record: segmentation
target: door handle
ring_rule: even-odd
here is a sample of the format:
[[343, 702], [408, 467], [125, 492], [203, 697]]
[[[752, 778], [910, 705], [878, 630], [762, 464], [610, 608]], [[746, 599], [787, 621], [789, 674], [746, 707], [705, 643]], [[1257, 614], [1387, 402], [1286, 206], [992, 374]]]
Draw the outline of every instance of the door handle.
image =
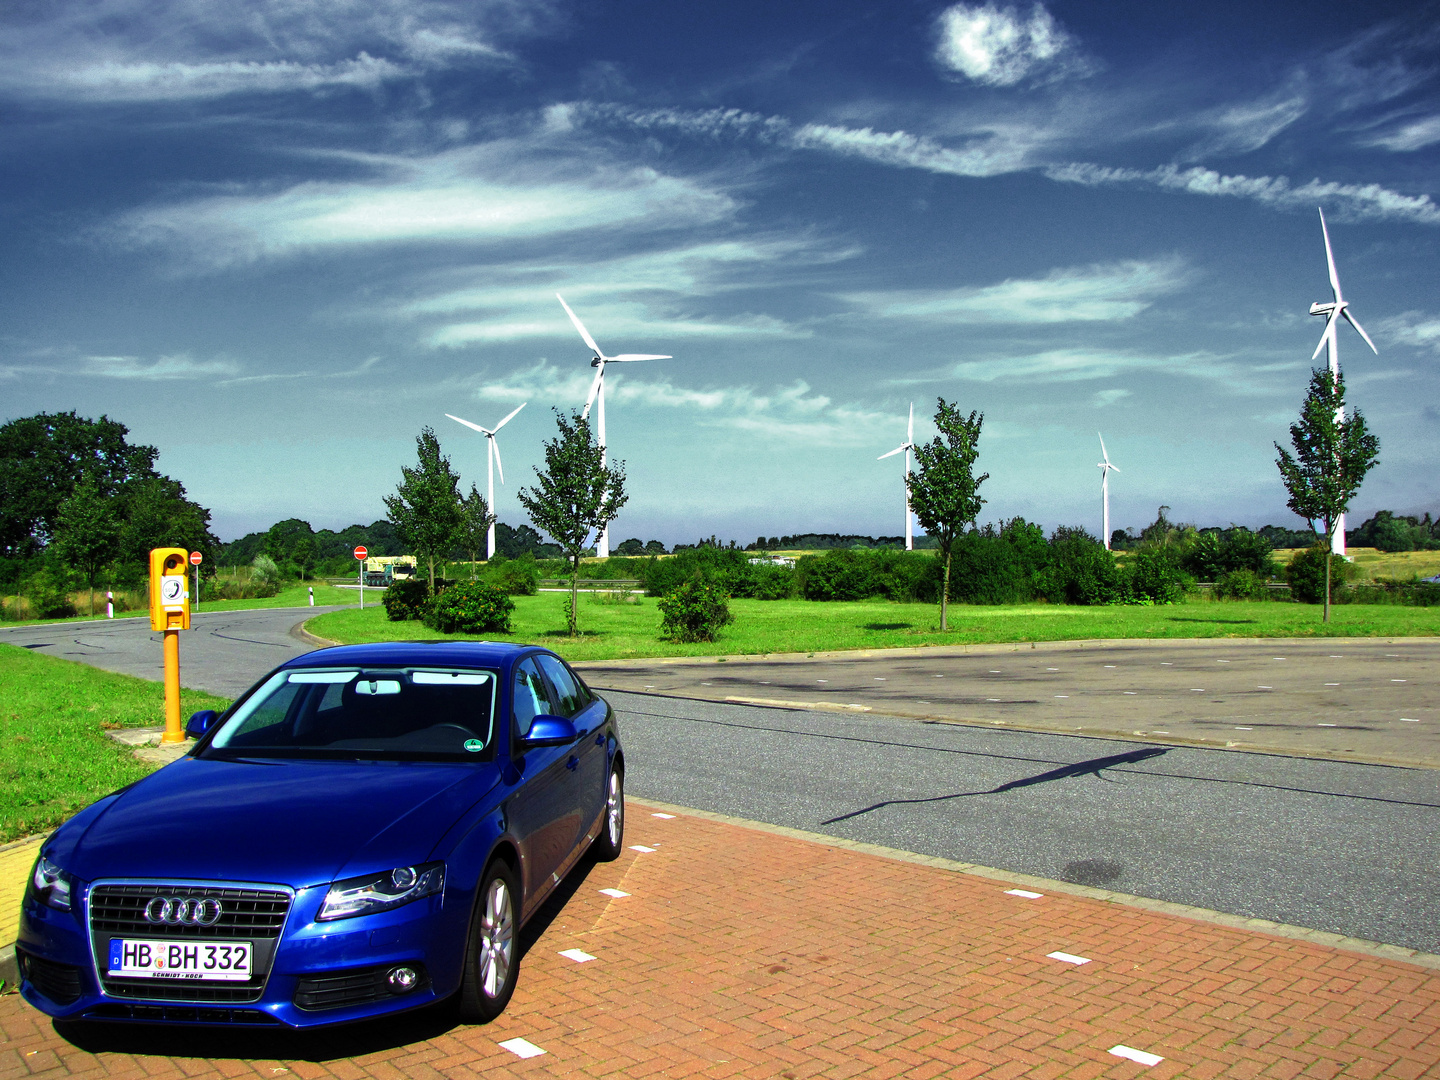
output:
[[578, 757], [572, 756], [566, 761], [566, 768], [572, 771], [576, 770], [578, 767], [579, 761]]
[[597, 734], [595, 742], [597, 746], [604, 746], [607, 740], [605, 734], [603, 733]]

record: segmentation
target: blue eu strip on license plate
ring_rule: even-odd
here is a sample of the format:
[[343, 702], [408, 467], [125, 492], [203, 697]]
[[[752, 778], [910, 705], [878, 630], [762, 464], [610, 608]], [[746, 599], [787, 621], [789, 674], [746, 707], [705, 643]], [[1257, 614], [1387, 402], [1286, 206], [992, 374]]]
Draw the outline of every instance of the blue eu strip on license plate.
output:
[[252, 943], [243, 941], [198, 941], [192, 940], [166, 941], [112, 938], [109, 945], [109, 974], [113, 976], [167, 979], [245, 981], [251, 977]]

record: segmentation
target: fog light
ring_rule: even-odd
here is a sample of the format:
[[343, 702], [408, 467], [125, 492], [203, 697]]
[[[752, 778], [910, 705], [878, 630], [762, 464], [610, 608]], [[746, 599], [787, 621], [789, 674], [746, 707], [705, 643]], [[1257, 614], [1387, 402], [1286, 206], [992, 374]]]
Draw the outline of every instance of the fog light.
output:
[[416, 988], [420, 980], [420, 976], [416, 970], [407, 966], [397, 966], [388, 972], [386, 978], [387, 987], [392, 993], [401, 994], [407, 993]]

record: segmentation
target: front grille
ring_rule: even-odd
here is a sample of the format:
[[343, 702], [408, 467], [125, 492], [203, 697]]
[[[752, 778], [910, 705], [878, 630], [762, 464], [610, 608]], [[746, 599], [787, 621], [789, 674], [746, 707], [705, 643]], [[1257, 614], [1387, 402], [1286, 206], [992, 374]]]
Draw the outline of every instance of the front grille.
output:
[[106, 1003], [86, 1011], [83, 1018], [93, 1020], [125, 1020], [183, 1022], [211, 1025], [226, 1025], [277, 1026], [280, 1022], [269, 1014], [259, 1010], [114, 1003]]
[[[218, 1005], [241, 1004], [257, 1001], [263, 992], [291, 902], [290, 892], [276, 888], [155, 882], [151, 883], [96, 884], [90, 891], [88, 905], [91, 934], [102, 990], [107, 997], [156, 1002]], [[192, 980], [174, 981], [157, 979], [112, 977], [104, 967], [112, 936], [146, 939], [250, 940], [253, 944], [251, 977], [244, 982]], [[223, 910], [217, 922], [209, 927], [149, 922], [144, 910], [155, 897], [219, 901]]]
[[[298, 980], [293, 1000], [297, 1007], [312, 1011], [340, 1008], [387, 999], [393, 996], [386, 984], [385, 976], [390, 966], [378, 968], [355, 969], [319, 976], [304, 977]], [[418, 983], [409, 993], [414, 993], [425, 989], [429, 983], [428, 975], [420, 964], [409, 964], [421, 975]]]
[[81, 996], [83, 986], [80, 968], [47, 960], [21, 951], [18, 956], [21, 975], [40, 993], [58, 1004], [71, 1004]]
[[[152, 885], [100, 885], [91, 890], [90, 902], [91, 931], [131, 936], [212, 938], [273, 939], [278, 937], [288, 912], [291, 897], [284, 891], [232, 887], [156, 884]], [[225, 909], [221, 917], [214, 926], [188, 926], [150, 923], [145, 917], [145, 908], [156, 896], [218, 900]]]

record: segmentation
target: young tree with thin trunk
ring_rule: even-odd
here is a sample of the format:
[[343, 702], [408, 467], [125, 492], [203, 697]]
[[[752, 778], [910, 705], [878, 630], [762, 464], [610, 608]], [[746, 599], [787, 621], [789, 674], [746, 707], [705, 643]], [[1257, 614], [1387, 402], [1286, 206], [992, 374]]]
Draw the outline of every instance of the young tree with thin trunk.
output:
[[538, 484], [533, 488], [520, 488], [517, 497], [537, 529], [549, 535], [572, 565], [569, 622], [569, 634], [577, 635], [578, 567], [592, 536], [600, 535], [626, 502], [624, 460], [604, 464], [603, 451], [594, 440], [587, 418], [575, 411], [568, 417], [555, 410], [559, 436], [545, 443], [545, 469], [535, 468]]
[[916, 468], [907, 478], [911, 506], [927, 535], [935, 538], [943, 564], [943, 580], [941, 594], [941, 631], [948, 631], [948, 593], [953, 545], [967, 523], [974, 523], [985, 500], [976, 493], [989, 474], [975, 477], [973, 471], [978, 455], [978, 440], [983, 422], [983, 414], [972, 411], [968, 418], [961, 415], [956, 406], [940, 398], [934, 422], [940, 433], [930, 443], [914, 447]]
[[1346, 419], [1344, 374], [1321, 368], [1314, 369], [1299, 421], [1290, 427], [1294, 455], [1277, 444], [1277, 464], [1290, 497], [1287, 507], [1308, 521], [1313, 532], [1317, 532], [1316, 521], [1323, 523], [1326, 549], [1323, 621], [1328, 623], [1330, 615], [1332, 542], [1335, 529], [1370, 469], [1378, 462], [1379, 438], [1368, 432], [1362, 413], [1354, 408]]
[[58, 553], [64, 561], [82, 572], [89, 586], [91, 617], [95, 614], [94, 596], [96, 583], [100, 571], [117, 557], [120, 550], [121, 522], [116, 512], [115, 500], [102, 495], [94, 478], [86, 475], [76, 487], [72, 495], [59, 506], [53, 542]]
[[472, 482], [471, 493], [462, 499], [463, 523], [461, 544], [463, 549], [470, 557], [472, 579], [476, 577], [476, 567], [479, 553], [486, 548], [489, 528], [495, 519], [485, 498]]
[[394, 495], [383, 497], [389, 516], [401, 541], [427, 564], [430, 595], [435, 596], [435, 566], [450, 556], [460, 539], [464, 522], [458, 475], [452, 469], [448, 458], [441, 454], [440, 446], [432, 428], [425, 426], [417, 438], [418, 468], [402, 467], [402, 480]]

